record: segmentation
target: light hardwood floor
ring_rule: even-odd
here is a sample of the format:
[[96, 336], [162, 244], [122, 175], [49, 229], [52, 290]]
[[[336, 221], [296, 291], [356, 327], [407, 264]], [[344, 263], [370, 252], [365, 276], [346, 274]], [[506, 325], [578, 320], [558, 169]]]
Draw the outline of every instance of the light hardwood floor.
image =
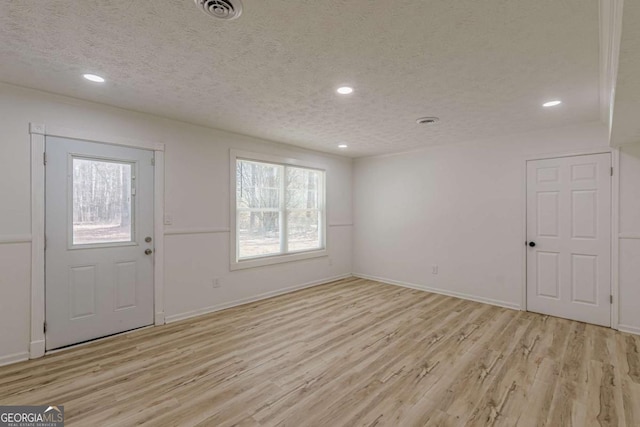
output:
[[68, 426], [135, 425], [145, 423], [155, 426], [390, 426], [436, 425], [567, 426], [640, 426], [640, 337], [582, 323], [491, 306], [355, 278], [324, 285], [165, 326], [141, 330], [30, 361], [0, 368], [0, 404], [64, 404]]

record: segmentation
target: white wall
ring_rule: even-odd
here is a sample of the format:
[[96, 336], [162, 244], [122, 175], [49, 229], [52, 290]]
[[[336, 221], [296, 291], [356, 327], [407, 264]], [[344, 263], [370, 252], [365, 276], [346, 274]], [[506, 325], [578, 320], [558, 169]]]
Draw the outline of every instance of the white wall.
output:
[[[353, 167], [353, 200], [351, 160], [115, 108], [7, 85], [0, 83], [0, 326], [0, 364], [28, 357], [30, 306], [30, 178], [28, 122], [36, 122], [166, 144], [166, 212], [173, 216], [173, 225], [166, 230], [191, 230], [201, 228], [229, 228], [229, 148], [280, 154], [325, 164], [328, 170], [329, 238], [332, 266], [327, 257], [230, 273], [228, 232], [165, 236], [166, 314], [169, 321], [281, 289], [355, 273], [442, 291], [514, 307], [520, 306], [523, 275], [522, 251], [524, 158], [529, 155], [568, 152], [607, 147], [607, 131], [599, 122], [519, 135], [431, 148], [416, 152], [355, 160]], [[640, 333], [640, 202], [640, 144], [622, 146], [620, 158], [620, 327]], [[211, 287], [211, 279], [217, 277], [223, 283], [220, 289]], [[440, 274], [431, 275], [431, 267], [437, 263]]]
[[620, 297], [619, 329], [640, 334], [640, 143], [620, 147], [620, 217], [619, 227], [620, 237], [619, 244], [620, 258], [619, 275]]
[[[30, 301], [30, 243], [22, 241], [30, 236], [30, 167], [29, 122], [34, 122], [166, 144], [166, 212], [173, 216], [173, 225], [166, 230], [186, 230], [229, 227], [229, 148], [293, 157], [325, 165], [327, 169], [328, 223], [329, 257], [233, 272], [229, 271], [229, 232], [174, 235], [165, 235], [165, 313], [169, 321], [260, 295], [318, 281], [324, 281], [351, 273], [351, 179], [352, 163], [350, 159], [318, 153], [258, 139], [210, 129], [152, 116], [8, 85], [0, 83], [0, 326], [0, 364], [27, 357], [29, 343]], [[212, 288], [212, 278], [220, 278], [222, 287]]]
[[[524, 176], [525, 158], [529, 155], [572, 152], [594, 148], [608, 148], [607, 129], [598, 122], [520, 135], [507, 136], [490, 141], [479, 141], [430, 148], [415, 152], [382, 157], [356, 159], [354, 166], [354, 273], [441, 291], [516, 308], [521, 306], [523, 284]], [[438, 265], [438, 275], [432, 274], [432, 265]]]

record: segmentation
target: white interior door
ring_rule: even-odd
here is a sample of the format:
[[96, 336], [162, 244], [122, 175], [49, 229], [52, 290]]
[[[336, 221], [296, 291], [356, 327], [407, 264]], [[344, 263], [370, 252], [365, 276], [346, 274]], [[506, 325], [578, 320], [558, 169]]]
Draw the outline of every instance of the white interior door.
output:
[[153, 188], [154, 176], [152, 151], [53, 137], [46, 137], [46, 283], [46, 348], [49, 350], [152, 324], [153, 320]]
[[527, 310], [610, 327], [611, 261], [611, 167], [610, 154], [596, 154], [531, 161], [527, 165]]

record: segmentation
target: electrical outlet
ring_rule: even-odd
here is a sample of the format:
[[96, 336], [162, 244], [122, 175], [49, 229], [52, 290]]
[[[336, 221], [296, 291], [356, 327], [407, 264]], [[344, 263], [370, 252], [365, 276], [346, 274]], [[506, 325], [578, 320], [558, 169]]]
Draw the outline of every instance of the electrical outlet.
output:
[[438, 265], [433, 265], [432, 268], [432, 274], [437, 275], [438, 273]]
[[168, 214], [165, 214], [164, 217], [164, 225], [172, 225], [172, 215]]
[[216, 278], [212, 279], [212, 287], [215, 288], [220, 288], [221, 285], [220, 280], [219, 278]]

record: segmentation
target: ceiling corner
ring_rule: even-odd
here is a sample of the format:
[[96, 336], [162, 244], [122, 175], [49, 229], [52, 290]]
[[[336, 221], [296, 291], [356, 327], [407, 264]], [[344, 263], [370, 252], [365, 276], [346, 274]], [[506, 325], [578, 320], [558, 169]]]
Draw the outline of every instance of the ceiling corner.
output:
[[614, 101], [622, 28], [622, 20], [623, 0], [599, 0], [600, 52], [600, 119], [611, 131], [612, 120], [611, 120]]

